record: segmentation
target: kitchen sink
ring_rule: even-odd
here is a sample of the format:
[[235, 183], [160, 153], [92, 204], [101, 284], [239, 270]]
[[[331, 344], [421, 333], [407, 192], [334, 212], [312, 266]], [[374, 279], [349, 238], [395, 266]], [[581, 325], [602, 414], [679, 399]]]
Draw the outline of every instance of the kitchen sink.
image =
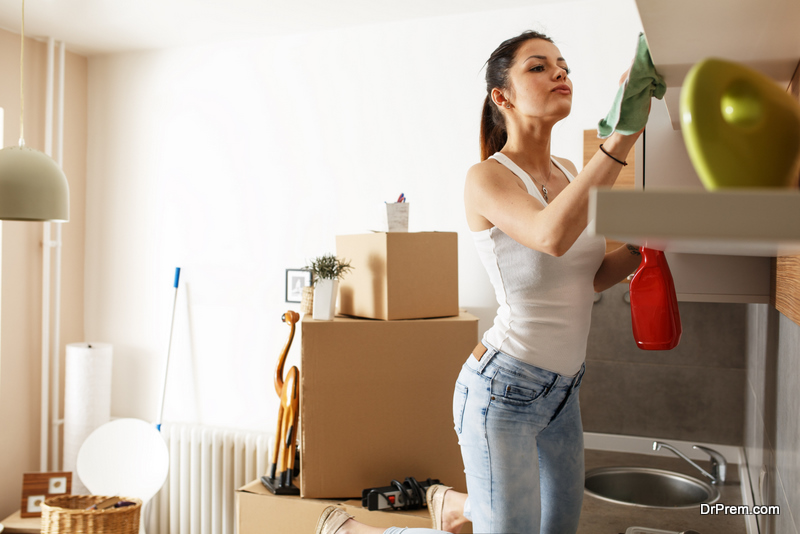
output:
[[658, 508], [687, 508], [698, 507], [702, 504], [716, 502], [719, 498], [719, 491], [712, 485], [683, 474], [659, 469], [636, 467], [603, 467], [587, 471], [585, 479], [585, 491], [598, 498], [617, 503], [635, 506]]

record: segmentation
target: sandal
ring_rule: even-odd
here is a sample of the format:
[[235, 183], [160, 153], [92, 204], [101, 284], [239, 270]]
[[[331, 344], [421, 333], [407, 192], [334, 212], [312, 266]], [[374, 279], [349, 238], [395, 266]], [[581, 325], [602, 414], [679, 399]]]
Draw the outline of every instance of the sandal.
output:
[[453, 488], [439, 484], [430, 485], [426, 492], [426, 499], [429, 512], [434, 530], [442, 530], [444, 499], [445, 493]]
[[352, 518], [352, 517], [343, 510], [335, 506], [329, 506], [321, 513], [316, 527], [315, 534], [335, 534], [345, 522]]

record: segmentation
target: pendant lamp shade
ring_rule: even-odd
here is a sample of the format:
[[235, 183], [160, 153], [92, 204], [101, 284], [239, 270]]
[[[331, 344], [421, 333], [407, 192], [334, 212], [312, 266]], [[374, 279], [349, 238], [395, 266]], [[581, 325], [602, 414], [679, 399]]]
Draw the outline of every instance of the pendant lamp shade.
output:
[[5, 220], [65, 222], [69, 221], [69, 192], [66, 176], [54, 160], [42, 152], [23, 146], [11, 146], [0, 150], [0, 219]]

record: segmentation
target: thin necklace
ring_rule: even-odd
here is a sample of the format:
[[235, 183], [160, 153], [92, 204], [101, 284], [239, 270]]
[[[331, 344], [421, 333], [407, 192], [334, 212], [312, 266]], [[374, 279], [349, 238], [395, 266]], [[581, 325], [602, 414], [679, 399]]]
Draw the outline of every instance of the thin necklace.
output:
[[540, 184], [533, 175], [530, 175], [536, 184], [540, 186], [545, 202], [549, 202], [548, 197], [548, 192], [546, 186], [549, 182], [552, 176], [552, 162], [549, 168], [549, 174], [547, 179], [544, 185]]

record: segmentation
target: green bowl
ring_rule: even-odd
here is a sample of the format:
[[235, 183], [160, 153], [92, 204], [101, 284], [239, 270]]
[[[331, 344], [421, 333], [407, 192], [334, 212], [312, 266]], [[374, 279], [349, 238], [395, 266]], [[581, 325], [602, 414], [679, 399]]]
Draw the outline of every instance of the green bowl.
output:
[[706, 189], [753, 187], [791, 187], [800, 171], [800, 104], [769, 78], [754, 70], [736, 63], [710, 58], [696, 64], [686, 76], [680, 98], [680, 114], [683, 137], [692, 163]]

